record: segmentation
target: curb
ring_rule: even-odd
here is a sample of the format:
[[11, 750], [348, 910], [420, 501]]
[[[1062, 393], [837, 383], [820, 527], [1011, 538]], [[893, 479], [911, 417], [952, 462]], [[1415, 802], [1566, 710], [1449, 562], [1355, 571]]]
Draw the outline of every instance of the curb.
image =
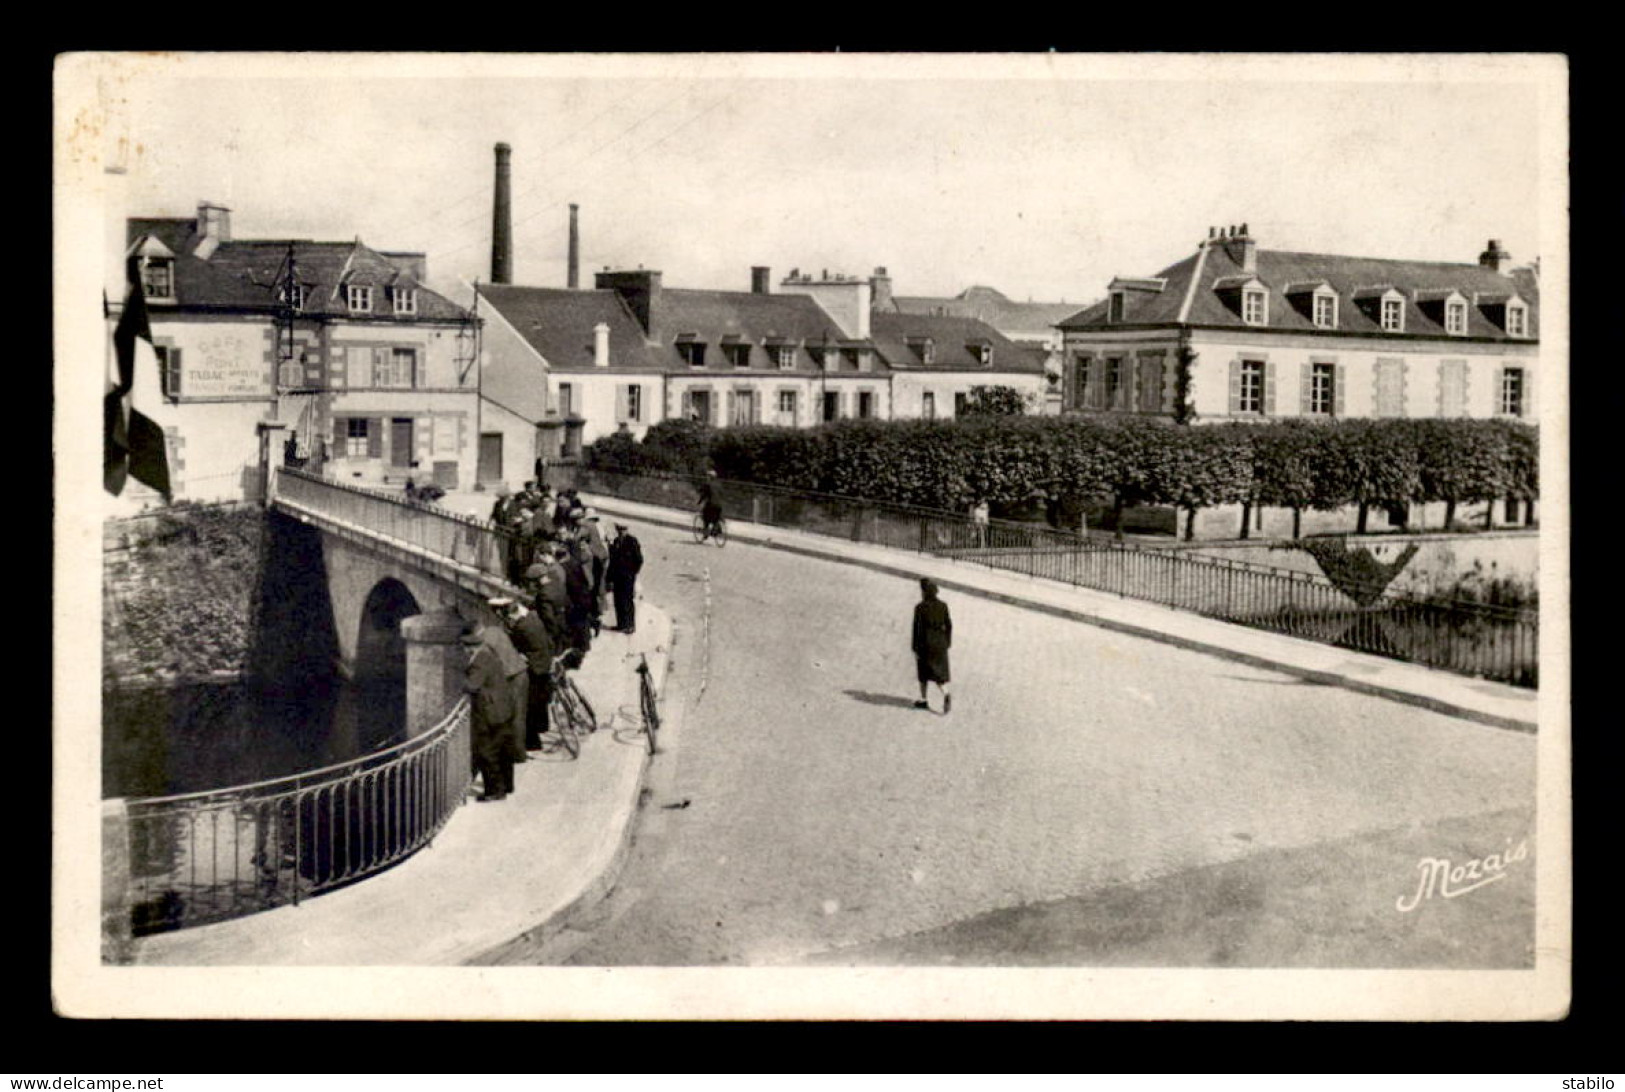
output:
[[[1340, 687], [1349, 691], [1390, 700], [1499, 729], [1538, 735], [1538, 723], [1489, 713], [1407, 690], [1389, 687], [1330, 671], [1308, 668], [1280, 659], [1244, 652], [1213, 642], [1125, 622], [948, 579], [934, 579], [943, 588], [1149, 640], [1257, 668], [1279, 671], [1313, 683]], [[742, 540], [758, 546], [865, 568], [879, 573], [913, 579], [920, 575], [917, 569], [844, 554], [837, 550], [751, 537]], [[690, 521], [616, 508], [617, 498], [594, 494], [594, 507], [670, 528], [689, 529]], [[763, 525], [739, 521], [754, 529]], [[957, 559], [932, 559], [958, 564]]]
[[[638, 818], [647, 792], [653, 758], [646, 747], [640, 747], [641, 764], [615, 849], [608, 863], [571, 901], [543, 921], [511, 938], [488, 947], [461, 961], [462, 965], [504, 965], [527, 964], [548, 945], [599, 904], [615, 889], [630, 857]], [[666, 684], [673, 651], [678, 643], [678, 628], [667, 615], [670, 631], [665, 654], [659, 659], [657, 696], [661, 711], [662, 725], [666, 724], [665, 707]], [[668, 745], [662, 741], [658, 746], [663, 754]]]

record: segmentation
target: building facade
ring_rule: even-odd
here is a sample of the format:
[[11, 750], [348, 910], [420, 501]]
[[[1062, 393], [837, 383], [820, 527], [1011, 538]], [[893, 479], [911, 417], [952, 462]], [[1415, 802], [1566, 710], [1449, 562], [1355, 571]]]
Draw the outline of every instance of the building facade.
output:
[[167, 433], [174, 496], [188, 501], [239, 499], [255, 486], [260, 423], [275, 421], [286, 425], [290, 457], [301, 465], [371, 486], [433, 479], [449, 488], [473, 484], [478, 381], [473, 315], [423, 286], [426, 264], [423, 255], [377, 252], [359, 241], [334, 243], [293, 240], [241, 240], [232, 238], [229, 208], [203, 203], [196, 218], [129, 219], [128, 252], [139, 257], [153, 338], [162, 375], [162, 401], [149, 412]]
[[489, 305], [485, 402], [499, 401], [513, 416], [513, 430], [504, 442], [523, 460], [576, 454], [582, 445], [620, 431], [640, 439], [650, 426], [667, 419], [699, 420], [716, 427], [757, 424], [803, 427], [845, 418], [953, 417], [972, 385], [1010, 385], [1036, 400], [1044, 384], [1041, 359], [975, 319], [883, 313], [874, 309], [871, 282], [857, 277], [790, 275], [772, 292], [766, 268], [755, 267], [749, 292], [666, 288], [659, 270], [602, 271], [590, 290], [485, 285], [480, 288], [482, 308]]
[[1186, 371], [1189, 403], [1197, 421], [1356, 417], [1503, 417], [1534, 420], [1539, 363], [1538, 278], [1533, 268], [1509, 269], [1510, 256], [1493, 241], [1477, 263], [1422, 262], [1261, 250], [1243, 227], [1223, 234], [1214, 228], [1193, 255], [1149, 278], [1114, 278], [1103, 301], [1060, 322], [1064, 351], [1062, 401], [1066, 412], [1174, 415], [1182, 370]]

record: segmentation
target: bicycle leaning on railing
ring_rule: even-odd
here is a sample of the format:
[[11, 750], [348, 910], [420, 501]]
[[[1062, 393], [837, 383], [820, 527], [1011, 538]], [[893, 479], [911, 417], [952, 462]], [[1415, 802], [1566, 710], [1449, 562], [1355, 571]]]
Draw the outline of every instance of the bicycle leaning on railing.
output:
[[656, 736], [660, 726], [660, 721], [656, 691], [652, 679], [652, 673], [648, 664], [646, 654], [641, 654], [640, 663], [636, 670], [640, 677], [640, 707], [646, 744], [651, 755], [655, 754], [657, 750]]
[[551, 741], [544, 738], [544, 750], [552, 750], [562, 746], [572, 759], [579, 758], [581, 738], [597, 730], [596, 716], [590, 703], [571, 676], [570, 671], [579, 666], [581, 659], [580, 651], [572, 649], [555, 658], [552, 663], [552, 694], [549, 709], [549, 735], [557, 738]]

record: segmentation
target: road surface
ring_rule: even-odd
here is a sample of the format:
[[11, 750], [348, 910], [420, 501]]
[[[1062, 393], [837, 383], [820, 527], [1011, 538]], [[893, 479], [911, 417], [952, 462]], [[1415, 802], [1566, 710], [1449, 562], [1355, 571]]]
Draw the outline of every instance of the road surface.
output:
[[[817, 964], [1510, 967], [1532, 966], [1534, 738], [953, 592], [943, 593], [955, 619], [953, 713], [918, 711], [908, 628], [918, 586], [870, 571], [735, 542], [721, 550], [669, 529], [636, 525], [647, 558], [642, 593], [670, 611], [681, 630], [673, 664], [684, 716], [643, 811], [631, 858], [614, 893], [556, 946], [550, 958], [576, 965], [692, 966]], [[1418, 895], [1423, 859], [1481, 860], [1494, 853], [1502, 876], [1475, 889]]]

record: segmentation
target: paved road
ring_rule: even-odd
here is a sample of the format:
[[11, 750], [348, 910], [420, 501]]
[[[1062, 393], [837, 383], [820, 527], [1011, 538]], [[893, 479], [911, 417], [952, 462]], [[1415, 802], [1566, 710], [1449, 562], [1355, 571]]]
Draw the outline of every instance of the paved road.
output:
[[904, 580], [736, 542], [722, 550], [644, 525], [646, 595], [667, 608], [683, 631], [674, 661], [688, 693], [681, 735], [618, 890], [571, 944], [573, 965], [895, 963], [1455, 966], [1524, 966], [1531, 957], [1533, 855], [1508, 868], [1505, 882], [1400, 914], [1394, 901], [1416, 890], [1419, 857], [1500, 854], [1533, 833], [1534, 739], [968, 596], [945, 594], [955, 618], [953, 714], [917, 712], [907, 626], [918, 589]]

